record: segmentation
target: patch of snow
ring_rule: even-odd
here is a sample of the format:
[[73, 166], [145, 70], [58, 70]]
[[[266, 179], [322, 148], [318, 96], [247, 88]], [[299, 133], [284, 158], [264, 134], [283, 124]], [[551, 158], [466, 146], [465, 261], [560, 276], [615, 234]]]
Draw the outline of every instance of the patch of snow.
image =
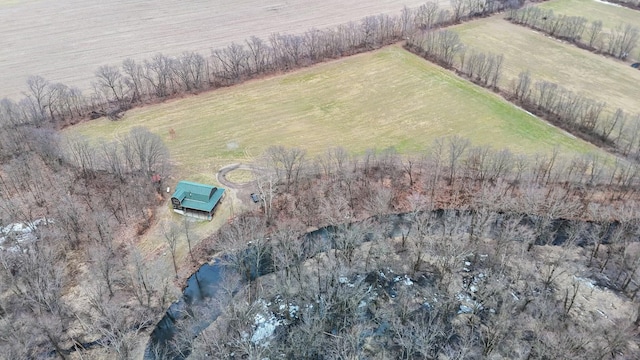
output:
[[[475, 310], [480, 310], [484, 309], [483, 305], [480, 303], [474, 300], [467, 294], [461, 293], [456, 294], [456, 299], [461, 302], [460, 309], [457, 313], [465, 313], [472, 312]], [[473, 309], [470, 311], [462, 310], [465, 309]]]
[[227, 149], [232, 150], [238, 149], [239, 145], [238, 142], [234, 141], [230, 141], [232, 142], [227, 143]]
[[584, 278], [574, 276], [574, 279], [586, 284], [589, 288], [593, 288], [592, 289], [596, 287], [594, 279]]
[[405, 286], [409, 286], [413, 285], [413, 283], [410, 278], [406, 275], [405, 276], [405, 277], [403, 281], [403, 283]]
[[340, 276], [338, 280], [340, 284], [344, 284], [349, 283], [348, 278], [343, 276]]
[[32, 233], [38, 226], [54, 222], [45, 218], [40, 218], [31, 222], [23, 223], [12, 223], [0, 228], [0, 238], [0, 250], [6, 250], [2, 245], [10, 239], [14, 240], [17, 244], [6, 249], [7, 251], [14, 252], [18, 252], [27, 250], [21, 248], [20, 244], [37, 240], [37, 236]]
[[464, 262], [465, 266], [471, 266], [471, 262], [467, 261]]
[[471, 287], [470, 285], [470, 290], [472, 293], [476, 293], [478, 291], [478, 287], [474, 285], [472, 285]]
[[271, 313], [268, 318], [262, 314], [256, 314], [254, 318], [254, 322], [256, 327], [250, 340], [255, 344], [259, 344], [263, 346], [267, 346], [268, 344], [266, 340], [272, 336], [276, 329], [282, 323]]
[[297, 318], [297, 315], [299, 308], [297, 305], [289, 304], [289, 313], [292, 318]]
[[465, 313], [473, 313], [473, 309], [468, 306], [464, 305], [460, 305], [460, 310], [459, 308], [458, 314]]
[[599, 0], [593, 0], [595, 1], [599, 3], [600, 3], [612, 6], [619, 7], [624, 7], [618, 4], [612, 3], [607, 1]]

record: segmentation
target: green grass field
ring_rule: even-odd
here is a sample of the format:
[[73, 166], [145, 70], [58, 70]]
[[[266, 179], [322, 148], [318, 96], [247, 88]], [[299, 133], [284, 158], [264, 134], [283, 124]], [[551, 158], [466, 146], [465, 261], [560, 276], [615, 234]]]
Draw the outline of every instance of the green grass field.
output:
[[557, 14], [573, 16], [580, 16], [592, 21], [598, 20], [602, 21], [605, 32], [620, 25], [618, 24], [625, 23], [640, 26], [640, 12], [613, 4], [600, 2], [593, 0], [552, 0], [535, 5], [542, 8], [551, 9]]
[[[508, 147], [516, 152], [548, 152], [556, 145], [567, 154], [597, 151], [595, 147], [539, 120], [493, 94], [395, 46], [323, 64], [284, 75], [250, 82], [208, 93], [132, 110], [120, 121], [114, 122], [103, 118], [66, 129], [67, 135], [82, 134], [94, 139], [111, 139], [135, 126], [145, 126], [164, 138], [183, 178], [199, 181], [211, 180], [218, 168], [229, 163], [250, 160], [272, 145], [305, 148], [311, 156], [321, 153], [330, 147], [341, 146], [356, 154], [372, 149], [394, 148], [403, 153], [418, 152], [428, 147], [435, 138], [456, 134], [471, 139], [474, 144], [488, 144], [496, 148]], [[174, 140], [169, 137], [170, 128], [177, 132]]]
[[515, 25], [497, 17], [492, 17], [456, 26], [452, 29], [459, 33], [463, 42], [473, 48], [504, 55], [504, 69], [500, 87], [508, 87], [521, 71], [530, 70], [533, 80], [545, 80], [557, 83], [576, 92], [597, 100], [605, 101], [610, 109], [621, 108], [632, 114], [640, 113], [640, 102], [637, 97], [640, 92], [640, 71], [632, 68], [626, 63], [592, 53], [569, 44], [551, 38], [522, 26]]

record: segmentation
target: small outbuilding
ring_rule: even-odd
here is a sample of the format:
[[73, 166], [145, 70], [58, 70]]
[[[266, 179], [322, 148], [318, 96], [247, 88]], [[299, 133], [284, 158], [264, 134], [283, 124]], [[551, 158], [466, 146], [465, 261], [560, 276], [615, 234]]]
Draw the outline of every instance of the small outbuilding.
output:
[[177, 184], [176, 189], [171, 198], [171, 201], [174, 211], [183, 215], [196, 217], [208, 220], [212, 219], [215, 209], [222, 199], [225, 191], [226, 190], [209, 185], [186, 181], [181, 181]]

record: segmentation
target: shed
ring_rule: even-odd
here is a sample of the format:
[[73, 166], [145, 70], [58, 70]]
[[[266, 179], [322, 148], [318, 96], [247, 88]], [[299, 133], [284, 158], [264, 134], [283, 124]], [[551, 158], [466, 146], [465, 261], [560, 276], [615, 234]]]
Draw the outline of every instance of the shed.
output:
[[171, 198], [171, 201], [174, 211], [181, 214], [211, 220], [215, 209], [220, 202], [226, 190], [209, 185], [186, 181], [181, 181], [177, 184], [176, 189]]

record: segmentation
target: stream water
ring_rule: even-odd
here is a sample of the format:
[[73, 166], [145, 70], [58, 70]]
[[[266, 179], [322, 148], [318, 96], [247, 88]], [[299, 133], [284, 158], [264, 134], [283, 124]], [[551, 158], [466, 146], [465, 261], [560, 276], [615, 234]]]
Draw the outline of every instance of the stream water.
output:
[[[186, 359], [191, 351], [189, 344], [192, 339], [196, 337], [219, 316], [219, 304], [214, 304], [222, 291], [226, 291], [231, 298], [242, 285], [242, 278], [229, 264], [231, 260], [227, 257], [201, 266], [188, 280], [181, 298], [171, 305], [151, 334], [145, 353], [145, 359], [154, 360], [158, 358], [180, 360]], [[318, 253], [337, 247], [332, 237], [340, 227], [328, 226], [303, 235], [304, 239], [303, 246], [306, 250], [304, 258], [310, 258]], [[540, 233], [535, 240], [536, 244], [560, 245], [569, 239], [571, 226], [576, 225], [564, 219], [554, 219], [545, 223], [545, 231]], [[391, 214], [372, 220], [377, 223], [380, 234], [386, 237], [399, 237], [409, 232], [411, 228], [410, 214]], [[498, 232], [502, 223], [511, 217], [516, 216], [520, 225], [534, 229], [542, 224], [542, 219], [537, 217], [494, 213], [487, 230], [490, 237]], [[255, 262], [255, 256], [250, 249], [240, 255], [246, 264], [262, 264], [260, 269], [249, 266], [249, 278], [253, 279], [272, 272], [271, 259]], [[453, 216], [457, 225], [456, 232], [466, 232], [474, 220], [472, 213], [453, 211]], [[443, 209], [433, 213], [440, 223], [431, 228], [431, 232], [435, 234], [447, 226]], [[590, 234], [601, 230], [601, 226], [590, 222], [583, 222], [582, 234]], [[606, 242], [616, 224], [608, 225], [602, 241]], [[369, 241], [377, 235], [370, 233], [365, 235], [364, 241]], [[588, 241], [583, 237], [575, 244], [583, 245]], [[349, 227], [360, 223], [340, 225]]]

